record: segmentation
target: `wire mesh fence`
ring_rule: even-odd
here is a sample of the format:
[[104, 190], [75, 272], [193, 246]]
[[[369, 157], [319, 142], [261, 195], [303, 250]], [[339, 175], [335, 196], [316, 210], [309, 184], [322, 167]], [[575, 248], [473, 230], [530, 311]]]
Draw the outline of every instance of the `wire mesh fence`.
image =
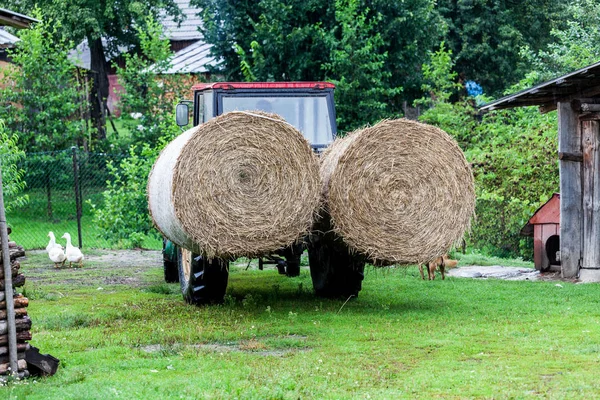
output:
[[[107, 187], [107, 183], [113, 179], [107, 166], [110, 161], [116, 166], [128, 155], [118, 154], [92, 153], [74, 149], [40, 153], [28, 153], [17, 165], [24, 171], [25, 191], [29, 199], [25, 205], [10, 210], [7, 214], [7, 221], [12, 229], [11, 239], [27, 249], [38, 249], [45, 248], [48, 242], [48, 232], [53, 230], [59, 243], [65, 244], [64, 239], [59, 238], [66, 232], [70, 233], [74, 245], [87, 248], [111, 248], [115, 245], [105, 238], [102, 231], [94, 221], [92, 209], [92, 204], [101, 207], [103, 203], [103, 193]], [[158, 248], [161, 244], [157, 241], [149, 246]], [[138, 211], [141, 213], [148, 213], [147, 207]]]

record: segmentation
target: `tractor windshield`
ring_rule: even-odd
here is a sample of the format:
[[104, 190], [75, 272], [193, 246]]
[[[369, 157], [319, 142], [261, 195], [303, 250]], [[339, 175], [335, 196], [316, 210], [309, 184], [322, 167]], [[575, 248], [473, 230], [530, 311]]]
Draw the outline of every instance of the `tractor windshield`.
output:
[[241, 95], [232, 96], [222, 95], [222, 113], [238, 110], [260, 110], [281, 115], [286, 121], [298, 129], [313, 146], [325, 146], [333, 140], [331, 115], [329, 110], [327, 96], [271, 96], [257, 95], [239, 96]]

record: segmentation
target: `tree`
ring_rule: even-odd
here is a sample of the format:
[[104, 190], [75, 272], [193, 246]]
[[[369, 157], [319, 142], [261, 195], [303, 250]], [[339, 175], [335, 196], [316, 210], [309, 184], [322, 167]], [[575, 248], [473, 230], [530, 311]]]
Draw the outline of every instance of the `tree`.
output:
[[451, 52], [442, 46], [432, 55], [429, 64], [424, 66], [427, 90], [432, 96], [420, 100], [420, 104], [428, 104], [432, 106], [421, 115], [421, 121], [438, 126], [455, 138], [463, 150], [472, 167], [476, 185], [476, 215], [469, 241], [470, 245], [492, 255], [532, 258], [532, 243], [518, 233], [539, 205], [546, 201], [558, 188], [558, 166], [556, 161], [557, 135], [556, 113], [541, 114], [535, 107], [496, 111], [480, 115], [476, 107], [476, 100], [472, 98], [461, 98], [452, 104], [450, 100], [457, 90]]
[[522, 54], [526, 59], [535, 75], [535, 82], [547, 80], [570, 72], [599, 61], [600, 47], [600, 8], [600, 3], [594, 0], [578, 0], [570, 3], [566, 10], [567, 18], [564, 29], [552, 29], [549, 36], [555, 40], [536, 52], [534, 48], [530, 47], [523, 49]]
[[[180, 98], [176, 93], [181, 86], [167, 78], [161, 77], [161, 73], [168, 67], [168, 62], [172, 54], [169, 48], [169, 41], [162, 38], [162, 25], [149, 16], [145, 21], [145, 29], [139, 28], [141, 54], [126, 55], [126, 67], [117, 69], [126, 92], [122, 96], [124, 111], [141, 113], [142, 117], [136, 121], [137, 126], [132, 132], [134, 144], [142, 141], [143, 145], [132, 144], [129, 148], [129, 155], [117, 164], [109, 163], [108, 168], [112, 178], [103, 194], [103, 202], [101, 206], [92, 205], [94, 212], [94, 220], [103, 231], [104, 238], [121, 247], [141, 247], [146, 236], [156, 234], [150, 217], [147, 211], [146, 187], [150, 171], [161, 149], [180, 133], [180, 129], [175, 123], [173, 116], [173, 100]], [[138, 127], [142, 132], [138, 138]]]
[[28, 196], [21, 194], [25, 187], [25, 184], [22, 179], [23, 171], [19, 168], [17, 164], [25, 155], [23, 151], [18, 148], [18, 138], [16, 134], [7, 133], [4, 121], [0, 118], [0, 165], [2, 169], [2, 185], [5, 207], [8, 212], [14, 207], [24, 205], [28, 200]]
[[[106, 137], [105, 122], [104, 114], [107, 109], [106, 101], [108, 97], [109, 84], [108, 80], [105, 55], [109, 52], [117, 52], [119, 47], [131, 48], [138, 44], [136, 28], [145, 28], [145, 19], [147, 15], [152, 15], [156, 20], [161, 12], [180, 20], [182, 14], [174, 0], [146, 0], [142, 2], [135, 0], [119, 0], [109, 1], [83, 0], [66, 1], [44, 0], [15, 1], [15, 9], [24, 12], [30, 11], [36, 3], [48, 18], [48, 16], [61, 23], [62, 30], [73, 42], [78, 43], [85, 39], [90, 47], [91, 61], [92, 86], [90, 99], [92, 119], [97, 130], [97, 137], [100, 141]], [[103, 37], [107, 40], [108, 48], [103, 45]]]
[[149, 16], [144, 21], [145, 28], [137, 27], [137, 33], [140, 40], [140, 53], [129, 53], [124, 56], [125, 66], [122, 68], [115, 64], [119, 81], [122, 85], [124, 90], [121, 94], [121, 110], [127, 114], [136, 113], [142, 115], [139, 119], [132, 121], [129, 125], [131, 135], [130, 142], [144, 142], [154, 146], [163, 134], [164, 124], [172, 124], [174, 120], [173, 111], [173, 101], [185, 97], [189, 92], [188, 82], [179, 75], [165, 75], [164, 73], [170, 66], [169, 62], [173, 54], [170, 48], [169, 40], [164, 39], [162, 24]]
[[337, 25], [331, 40], [332, 44], [331, 61], [322, 65], [326, 72], [326, 79], [336, 83], [337, 121], [341, 130], [352, 130], [370, 123], [374, 123], [392, 114], [389, 105], [389, 100], [402, 91], [402, 88], [392, 88], [388, 87], [391, 72], [385, 68], [388, 55], [384, 48], [384, 42], [377, 30], [382, 18], [380, 14], [371, 14], [368, 9], [361, 12], [358, 8], [359, 4], [358, 0], [336, 0], [336, 10], [335, 17]]
[[384, 116], [397, 115], [401, 112], [403, 95], [410, 99], [420, 93], [420, 67], [430, 47], [439, 42], [442, 31], [438, 16], [435, 12], [433, 0], [408, 0], [401, 2], [378, 0], [337, 1], [333, 0], [277, 0], [241, 1], [192, 0], [202, 11], [203, 25], [201, 29], [206, 41], [213, 45], [213, 54], [221, 60], [228, 79], [238, 80], [245, 79], [251, 74], [256, 80], [316, 80], [331, 79], [341, 85], [336, 101], [340, 110], [340, 129], [347, 130], [366, 122], [372, 123]]
[[522, 47], [528, 46], [534, 51], [544, 48], [551, 40], [549, 34], [552, 29], [560, 27], [560, 22], [565, 16], [564, 2], [557, 0], [532, 0], [509, 2], [502, 0], [439, 0], [437, 8], [448, 26], [446, 41], [455, 56], [456, 70], [463, 80], [473, 80], [482, 85], [486, 93], [499, 94], [507, 87], [519, 81], [529, 69], [529, 66], [521, 56], [520, 51]]
[[34, 16], [42, 21], [29, 29], [19, 31], [20, 39], [15, 50], [8, 51], [15, 66], [8, 69], [3, 79], [3, 87], [0, 94], [0, 117], [4, 118], [8, 130], [14, 133], [19, 132], [19, 146], [28, 151], [48, 151], [65, 149], [83, 140], [82, 124], [77, 115], [80, 110], [80, 86], [77, 81], [75, 68], [66, 56], [73, 44], [59, 33], [60, 24], [50, 19], [42, 19], [38, 12], [34, 12]]

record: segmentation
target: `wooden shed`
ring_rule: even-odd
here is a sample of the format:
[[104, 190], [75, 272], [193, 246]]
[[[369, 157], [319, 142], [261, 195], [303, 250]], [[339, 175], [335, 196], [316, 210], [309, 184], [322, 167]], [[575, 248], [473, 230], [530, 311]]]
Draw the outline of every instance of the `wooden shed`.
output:
[[534, 237], [534, 260], [535, 268], [541, 271], [556, 270], [560, 270], [560, 195], [556, 193], [536, 211], [521, 231], [522, 235]]
[[583, 281], [600, 282], [600, 62], [589, 66], [485, 105], [480, 109], [489, 110], [527, 106], [539, 106], [542, 113], [558, 109], [558, 129], [559, 141], [557, 155], [559, 160], [560, 182], [560, 245], [561, 275], [566, 278], [578, 278]]

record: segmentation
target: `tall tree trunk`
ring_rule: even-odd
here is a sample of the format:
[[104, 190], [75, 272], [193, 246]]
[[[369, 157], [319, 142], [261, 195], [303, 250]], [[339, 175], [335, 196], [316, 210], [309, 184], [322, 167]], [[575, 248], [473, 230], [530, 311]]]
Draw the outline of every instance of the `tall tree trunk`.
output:
[[92, 83], [92, 89], [90, 94], [91, 112], [91, 117], [93, 125], [97, 128], [97, 140], [104, 140], [106, 137], [106, 121], [105, 116], [106, 114], [107, 100], [109, 93], [109, 84], [106, 66], [106, 62], [103, 45], [101, 38], [93, 39], [89, 35], [87, 39], [90, 48], [91, 62], [90, 67], [93, 80]]

